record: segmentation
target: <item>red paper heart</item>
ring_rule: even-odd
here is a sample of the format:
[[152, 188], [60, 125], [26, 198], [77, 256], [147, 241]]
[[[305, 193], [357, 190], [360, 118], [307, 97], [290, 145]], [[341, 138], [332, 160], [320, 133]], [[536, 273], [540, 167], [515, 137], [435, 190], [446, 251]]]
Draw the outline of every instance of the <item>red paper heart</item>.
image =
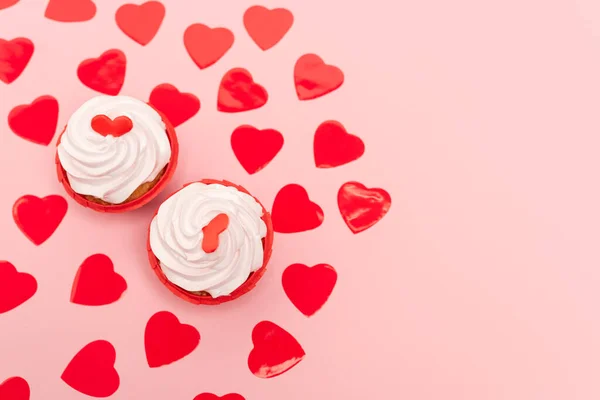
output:
[[8, 124], [12, 131], [17, 135], [27, 140], [37, 144], [48, 145], [52, 140], [56, 131], [59, 107], [57, 100], [53, 96], [46, 95], [37, 98], [30, 104], [19, 105], [11, 110], [8, 116]]
[[221, 27], [215, 28], [211, 28], [203, 24], [198, 23], [190, 25], [185, 31], [184, 36], [184, 44], [187, 51], [196, 65], [202, 69], [209, 67], [218, 61], [232, 47], [234, 40], [234, 35], [230, 30]]
[[98, 340], [90, 343], [80, 350], [70, 362], [64, 371], [61, 378], [65, 383], [77, 391], [90, 396], [102, 398], [110, 396], [116, 392], [120, 384], [120, 379], [118, 373], [114, 368], [114, 364], [116, 360], [116, 353], [112, 344], [104, 340]]
[[25, 195], [18, 199], [13, 206], [13, 218], [18, 227], [30, 241], [37, 245], [44, 243], [55, 231], [64, 217], [67, 211], [67, 202], [62, 196], [56, 195], [52, 195], [42, 198], [31, 195]]
[[148, 365], [152, 368], [158, 367], [172, 363], [183, 358], [191, 353], [198, 345], [200, 341], [200, 334], [193, 326], [180, 323], [176, 316], [166, 310], [155, 314], [151, 317], [147, 324], [145, 332], [145, 348]]
[[92, 118], [91, 125], [92, 129], [96, 132], [105, 137], [109, 135], [116, 137], [122, 136], [130, 131], [133, 127], [133, 123], [129, 117], [125, 116], [120, 116], [115, 118], [114, 120], [105, 115], [97, 115]]
[[330, 168], [346, 164], [359, 158], [363, 155], [365, 148], [363, 141], [358, 137], [348, 133], [342, 124], [336, 121], [325, 121], [316, 130], [314, 138], [314, 153], [315, 163], [318, 168]]
[[220, 397], [214, 394], [210, 393], [203, 393], [198, 395], [192, 400], [244, 400], [246, 399], [242, 396], [236, 393], [231, 393]]
[[83, 84], [96, 91], [109, 95], [117, 95], [120, 91], [123, 85], [126, 71], [126, 58], [124, 53], [117, 49], [112, 49], [103, 53], [100, 57], [87, 59], [80, 63], [77, 72], [78, 77]]
[[165, 15], [165, 8], [163, 4], [158, 1], [149, 1], [140, 5], [134, 4], [123, 4], [117, 11], [115, 17], [117, 25], [125, 34], [138, 43], [142, 45], [148, 44], [154, 37], [158, 31]]
[[190, 93], [182, 93], [174, 86], [166, 82], [155, 87], [150, 94], [149, 103], [165, 115], [175, 128], [192, 117], [199, 111], [201, 105], [199, 99], [194, 95]]
[[20, 37], [8, 41], [0, 38], [0, 80], [5, 83], [9, 84], [16, 80], [22, 73], [32, 57], [34, 50], [34, 45], [29, 39]]
[[300, 100], [308, 100], [320, 97], [335, 90], [341, 86], [344, 80], [344, 74], [339, 68], [334, 66], [325, 64], [321, 58], [314, 54], [305, 54], [297, 60], [294, 70], [294, 78], [297, 95]]
[[235, 129], [231, 136], [231, 146], [236, 157], [244, 169], [250, 174], [254, 174], [262, 169], [276, 156], [283, 146], [284, 139], [280, 132], [273, 129], [265, 129], [261, 130], [249, 125], [243, 125]]
[[306, 191], [302, 186], [295, 184], [288, 184], [281, 189], [276, 196], [274, 202], [272, 209], [272, 219], [274, 231], [282, 233], [289, 233], [300, 232], [314, 229], [318, 227], [322, 224], [324, 217], [323, 211], [320, 206], [310, 200]]
[[0, 314], [7, 312], [19, 306], [32, 297], [37, 292], [37, 283], [34, 277], [26, 273], [19, 273], [11, 263], [6, 261], [0, 261]]
[[49, 19], [61, 22], [81, 22], [90, 20], [96, 15], [96, 5], [90, 0], [50, 0], [45, 12], [45, 17]]
[[110, 258], [103, 254], [94, 254], [83, 261], [77, 273], [72, 286], [71, 298], [71, 302], [77, 304], [91, 306], [95, 306], [106, 305], [117, 301], [127, 288], [127, 284], [124, 278], [114, 271], [114, 266]]
[[18, 3], [20, 1], [18, 0], [0, 0], [0, 10], [5, 9], [14, 5]]
[[13, 377], [6, 380], [0, 384], [0, 399], [5, 400], [30, 400], [30, 388], [27, 382], [23, 378], [19, 377]]
[[382, 189], [376, 188], [371, 189], [358, 182], [347, 182], [340, 187], [338, 194], [338, 205], [343, 218], [350, 230], [355, 234], [363, 231], [371, 227], [384, 217], [389, 210], [391, 203], [391, 198], [388, 192]]
[[268, 101], [268, 95], [265, 89], [260, 85], [254, 82], [252, 75], [246, 70], [242, 68], [235, 68], [228, 71], [222, 79], [219, 89], [217, 107], [219, 111], [228, 112], [232, 113], [246, 111], [262, 107]]
[[285, 293], [298, 310], [307, 316], [312, 316], [323, 306], [331, 294], [337, 281], [337, 274], [334, 268], [327, 264], [318, 264], [311, 268], [303, 264], [292, 264], [286, 268], [282, 276], [282, 282]]
[[289, 370], [301, 361], [304, 357], [305, 353], [302, 347], [292, 335], [277, 325], [269, 321], [262, 321], [255, 326], [252, 333], [252, 340], [254, 347], [249, 355], [248, 364], [250, 371], [256, 376], [260, 378], [271, 378], [279, 375]]
[[289, 10], [282, 8], [278, 8], [270, 10], [262, 6], [252, 6], [244, 13], [244, 25], [248, 33], [255, 43], [263, 50], [267, 50], [273, 47], [282, 39], [292, 26], [294, 20], [293, 15]]

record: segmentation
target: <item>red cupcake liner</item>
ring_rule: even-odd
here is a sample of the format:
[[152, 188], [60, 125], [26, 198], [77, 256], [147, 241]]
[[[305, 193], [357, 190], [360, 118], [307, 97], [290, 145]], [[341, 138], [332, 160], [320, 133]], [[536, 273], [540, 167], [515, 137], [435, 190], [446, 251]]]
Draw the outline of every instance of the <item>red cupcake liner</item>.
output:
[[[155, 273], [164, 286], [177, 296], [186, 301], [197, 305], [201, 304], [208, 305], [216, 305], [231, 301], [247, 293], [255, 287], [266, 271], [268, 262], [271, 256], [274, 233], [270, 214], [265, 208], [260, 201], [253, 196], [254, 199], [261, 205], [263, 213], [262, 219], [265, 223], [267, 228], [267, 232], [266, 236], [263, 240], [264, 255], [263, 264], [259, 269], [251, 273], [247, 280], [238, 288], [228, 295], [215, 298], [209, 295], [202, 296], [191, 293], [170, 282], [165, 275], [160, 267], [160, 262], [154, 254], [150, 246], [150, 229], [151, 223], [158, 213], [158, 208], [153, 217], [148, 228], [147, 249], [150, 264]], [[234, 187], [242, 192], [252, 196], [245, 188], [225, 180], [204, 179], [197, 182], [207, 184], [221, 184], [225, 186]], [[182, 186], [184, 187], [190, 184], [196, 182], [192, 182]], [[169, 198], [178, 192], [178, 191], [169, 196]]]
[[[135, 200], [119, 204], [104, 205], [89, 200], [77, 193], [72, 189], [68, 180], [67, 174], [60, 162], [57, 151], [55, 161], [57, 170], [58, 180], [62, 184], [68, 195], [81, 205], [98, 212], [109, 213], [121, 213], [131, 211], [142, 207], [156, 197], [166, 186], [173, 176], [178, 162], [179, 149], [177, 137], [174, 128], [165, 115], [153, 107], [158, 112], [166, 126], [166, 132], [170, 142], [171, 148], [171, 158], [166, 167], [166, 171], [156, 184], [146, 193]], [[66, 125], [58, 138], [57, 147], [60, 143], [60, 140], [66, 128]]]

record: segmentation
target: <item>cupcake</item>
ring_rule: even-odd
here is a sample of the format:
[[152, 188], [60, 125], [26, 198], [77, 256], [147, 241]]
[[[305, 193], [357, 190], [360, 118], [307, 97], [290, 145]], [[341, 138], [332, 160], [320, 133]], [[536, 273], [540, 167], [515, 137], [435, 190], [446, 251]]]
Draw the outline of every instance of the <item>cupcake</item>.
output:
[[261, 203], [241, 187], [226, 181], [202, 180], [187, 185], [172, 195], [160, 205], [150, 224], [148, 234], [148, 253], [151, 266], [163, 284], [172, 292], [183, 299], [195, 304], [218, 304], [236, 299], [251, 290], [264, 274], [272, 250], [273, 232], [270, 216]]
[[174, 129], [165, 116], [145, 102], [126, 96], [98, 96], [87, 101], [73, 113], [58, 140], [56, 161], [58, 177], [69, 195], [79, 203], [94, 210], [104, 212], [122, 212], [139, 208], [154, 198], [164, 187], [173, 175], [177, 163], [178, 145]]

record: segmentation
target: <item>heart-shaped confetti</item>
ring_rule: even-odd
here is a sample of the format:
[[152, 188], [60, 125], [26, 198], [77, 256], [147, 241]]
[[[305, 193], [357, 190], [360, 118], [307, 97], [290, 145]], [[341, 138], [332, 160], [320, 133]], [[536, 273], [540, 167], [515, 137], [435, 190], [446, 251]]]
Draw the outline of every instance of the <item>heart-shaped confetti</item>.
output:
[[391, 205], [391, 198], [388, 192], [383, 189], [377, 188], [367, 188], [363, 184], [356, 182], [347, 182], [341, 186], [338, 192], [338, 205], [342, 216], [347, 225], [354, 234], [359, 233], [373, 226], [387, 214]]
[[34, 277], [26, 273], [18, 272], [14, 266], [10, 262], [4, 261], [0, 261], [0, 314], [7, 312], [19, 306], [32, 297], [37, 292], [37, 283]]
[[188, 27], [184, 33], [184, 44], [188, 53], [194, 62], [199, 68], [203, 69], [212, 65], [222, 58], [231, 47], [234, 41], [234, 35], [230, 30], [221, 27], [215, 28], [211, 28], [203, 24], [197, 23]]
[[115, 19], [118, 27], [128, 36], [135, 41], [143, 46], [147, 44], [154, 38], [160, 27], [165, 15], [165, 7], [160, 1], [149, 1], [140, 5], [134, 4], [124, 4], [118, 9], [115, 15]]
[[48, 95], [37, 97], [31, 104], [19, 105], [11, 110], [8, 116], [8, 122], [9, 126], [14, 133], [22, 138], [37, 144], [46, 145], [50, 144], [55, 134], [58, 120], [59, 105], [56, 99]]
[[219, 111], [232, 113], [246, 111], [259, 108], [266, 104], [268, 97], [267, 91], [260, 85], [254, 82], [252, 75], [246, 70], [242, 68], [235, 68], [228, 71], [223, 77], [219, 88], [217, 106]]
[[236, 393], [232, 393], [221, 396], [220, 397], [214, 394], [210, 393], [202, 393], [198, 395], [192, 400], [245, 400], [245, 398], [239, 394]]
[[71, 302], [77, 304], [91, 306], [97, 306], [110, 304], [116, 302], [127, 288], [127, 284], [124, 278], [114, 271], [114, 266], [112, 260], [107, 256], [103, 254], [94, 254], [83, 261], [78, 270], [72, 286], [71, 298]]
[[23, 72], [25, 68], [28, 64], [34, 52], [34, 46], [30, 39], [20, 37], [7, 41], [9, 40], [0, 39], [0, 80], [7, 84], [14, 82]]
[[316, 265], [311, 268], [303, 264], [292, 264], [286, 268], [282, 276], [282, 283], [285, 293], [298, 310], [307, 316], [312, 316], [325, 304], [334, 289], [337, 279], [337, 274], [334, 268], [327, 264], [320, 264]]
[[175, 128], [192, 117], [199, 111], [201, 105], [199, 100], [194, 94], [181, 92], [174, 86], [166, 82], [155, 87], [150, 94], [149, 103], [154, 107], [164, 114]]
[[30, 241], [37, 245], [44, 243], [54, 232], [58, 227], [67, 212], [67, 202], [62, 196], [56, 195], [52, 195], [42, 198], [31, 195], [25, 195], [18, 199], [13, 206], [13, 218], [18, 227]]
[[314, 54], [305, 54], [297, 60], [294, 70], [294, 79], [297, 95], [300, 100], [309, 100], [318, 98], [335, 90], [341, 86], [344, 80], [344, 74], [339, 68], [334, 66], [325, 64], [323, 60], [318, 56]]
[[126, 68], [126, 58], [124, 53], [117, 49], [112, 49], [103, 53], [100, 57], [96, 58], [87, 59], [80, 63], [77, 70], [77, 74], [81, 82], [88, 87], [103, 94], [112, 95], [118, 95], [124, 83]]
[[14, 5], [18, 3], [20, 1], [18, 0], [0, 0], [0, 10], [5, 9]]
[[294, 20], [293, 15], [289, 10], [282, 8], [278, 8], [270, 10], [262, 6], [251, 6], [244, 14], [243, 20], [245, 28], [252, 39], [262, 50], [267, 50], [273, 47], [282, 39], [292, 26]]
[[61, 378], [66, 384], [77, 391], [89, 396], [101, 398], [109, 397], [116, 392], [120, 384], [120, 379], [118, 374], [114, 367], [116, 359], [116, 352], [113, 346], [110, 342], [103, 340], [98, 340], [88, 344], [77, 353], [67, 366], [62, 375]]
[[52, 20], [60, 22], [82, 22], [90, 20], [96, 15], [96, 6], [94, 2], [90, 0], [50, 0], [45, 11], [45, 17]]
[[116, 137], [122, 136], [130, 131], [133, 127], [133, 123], [129, 117], [125, 116], [120, 116], [115, 118], [114, 120], [109, 117], [105, 115], [97, 115], [92, 118], [91, 122], [91, 126], [93, 130], [103, 136], [107, 136], [110, 135]]
[[324, 217], [323, 211], [320, 206], [310, 200], [307, 191], [301, 186], [297, 184], [289, 184], [282, 188], [276, 195], [272, 209], [272, 215], [273, 227], [276, 232], [285, 233], [289, 233], [300, 232], [314, 229], [318, 227], [322, 224]]
[[198, 345], [200, 341], [200, 334], [193, 326], [180, 323], [177, 317], [171, 313], [166, 311], [155, 313], [148, 321], [145, 332], [145, 348], [148, 365], [152, 368], [158, 367], [172, 363], [183, 358], [191, 353]]
[[315, 163], [318, 168], [331, 168], [346, 164], [359, 158], [363, 155], [365, 148], [363, 141], [358, 137], [348, 133], [342, 124], [336, 121], [325, 121], [316, 130], [314, 138], [314, 153]]
[[281, 149], [284, 143], [284, 139], [280, 132], [273, 129], [265, 129], [261, 130], [249, 125], [244, 125], [235, 129], [231, 136], [231, 146], [236, 157], [242, 166], [249, 174], [253, 174], [259, 171], [269, 164]]
[[248, 362], [248, 366], [251, 372], [256, 376], [260, 378], [271, 378], [279, 375], [287, 371], [296, 365], [304, 358], [305, 354], [303, 349], [296, 339], [289, 333], [277, 325], [269, 321], [262, 321], [255, 326], [252, 332], [252, 340], [254, 347], [249, 355]]
[[0, 399], [5, 400], [30, 400], [30, 388], [26, 380], [20, 377], [13, 377], [6, 380], [0, 384]]

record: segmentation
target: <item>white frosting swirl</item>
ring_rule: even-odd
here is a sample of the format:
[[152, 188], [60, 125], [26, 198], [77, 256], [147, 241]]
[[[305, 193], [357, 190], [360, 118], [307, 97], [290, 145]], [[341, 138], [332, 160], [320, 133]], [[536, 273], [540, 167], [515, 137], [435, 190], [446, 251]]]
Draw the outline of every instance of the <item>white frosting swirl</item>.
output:
[[[109, 203], [116, 204], [124, 202], [141, 184], [153, 181], [168, 163], [171, 157], [171, 147], [165, 125], [157, 111], [144, 102], [127, 96], [98, 96], [87, 101], [71, 116], [58, 147], [58, 156], [61, 164], [66, 172], [71, 187], [76, 193], [97, 197]], [[91, 122], [96, 115], [105, 115], [112, 119], [122, 116], [128, 117], [133, 123], [133, 129], [118, 138], [111, 135], [103, 136], [92, 129]]]
[[[151, 223], [150, 232], [150, 248], [159, 261], [162, 270], [169, 281], [187, 291], [206, 291], [213, 297], [228, 295], [245, 282], [251, 273], [263, 265], [263, 239], [268, 231], [265, 222], [261, 219], [263, 212], [261, 205], [251, 196], [236, 189], [219, 184], [192, 183], [170, 197], [160, 206], [157, 214]], [[218, 214], [226, 214], [230, 220], [227, 228], [218, 236], [219, 242], [217, 249], [211, 253], [204, 252], [202, 248], [203, 230]]]

